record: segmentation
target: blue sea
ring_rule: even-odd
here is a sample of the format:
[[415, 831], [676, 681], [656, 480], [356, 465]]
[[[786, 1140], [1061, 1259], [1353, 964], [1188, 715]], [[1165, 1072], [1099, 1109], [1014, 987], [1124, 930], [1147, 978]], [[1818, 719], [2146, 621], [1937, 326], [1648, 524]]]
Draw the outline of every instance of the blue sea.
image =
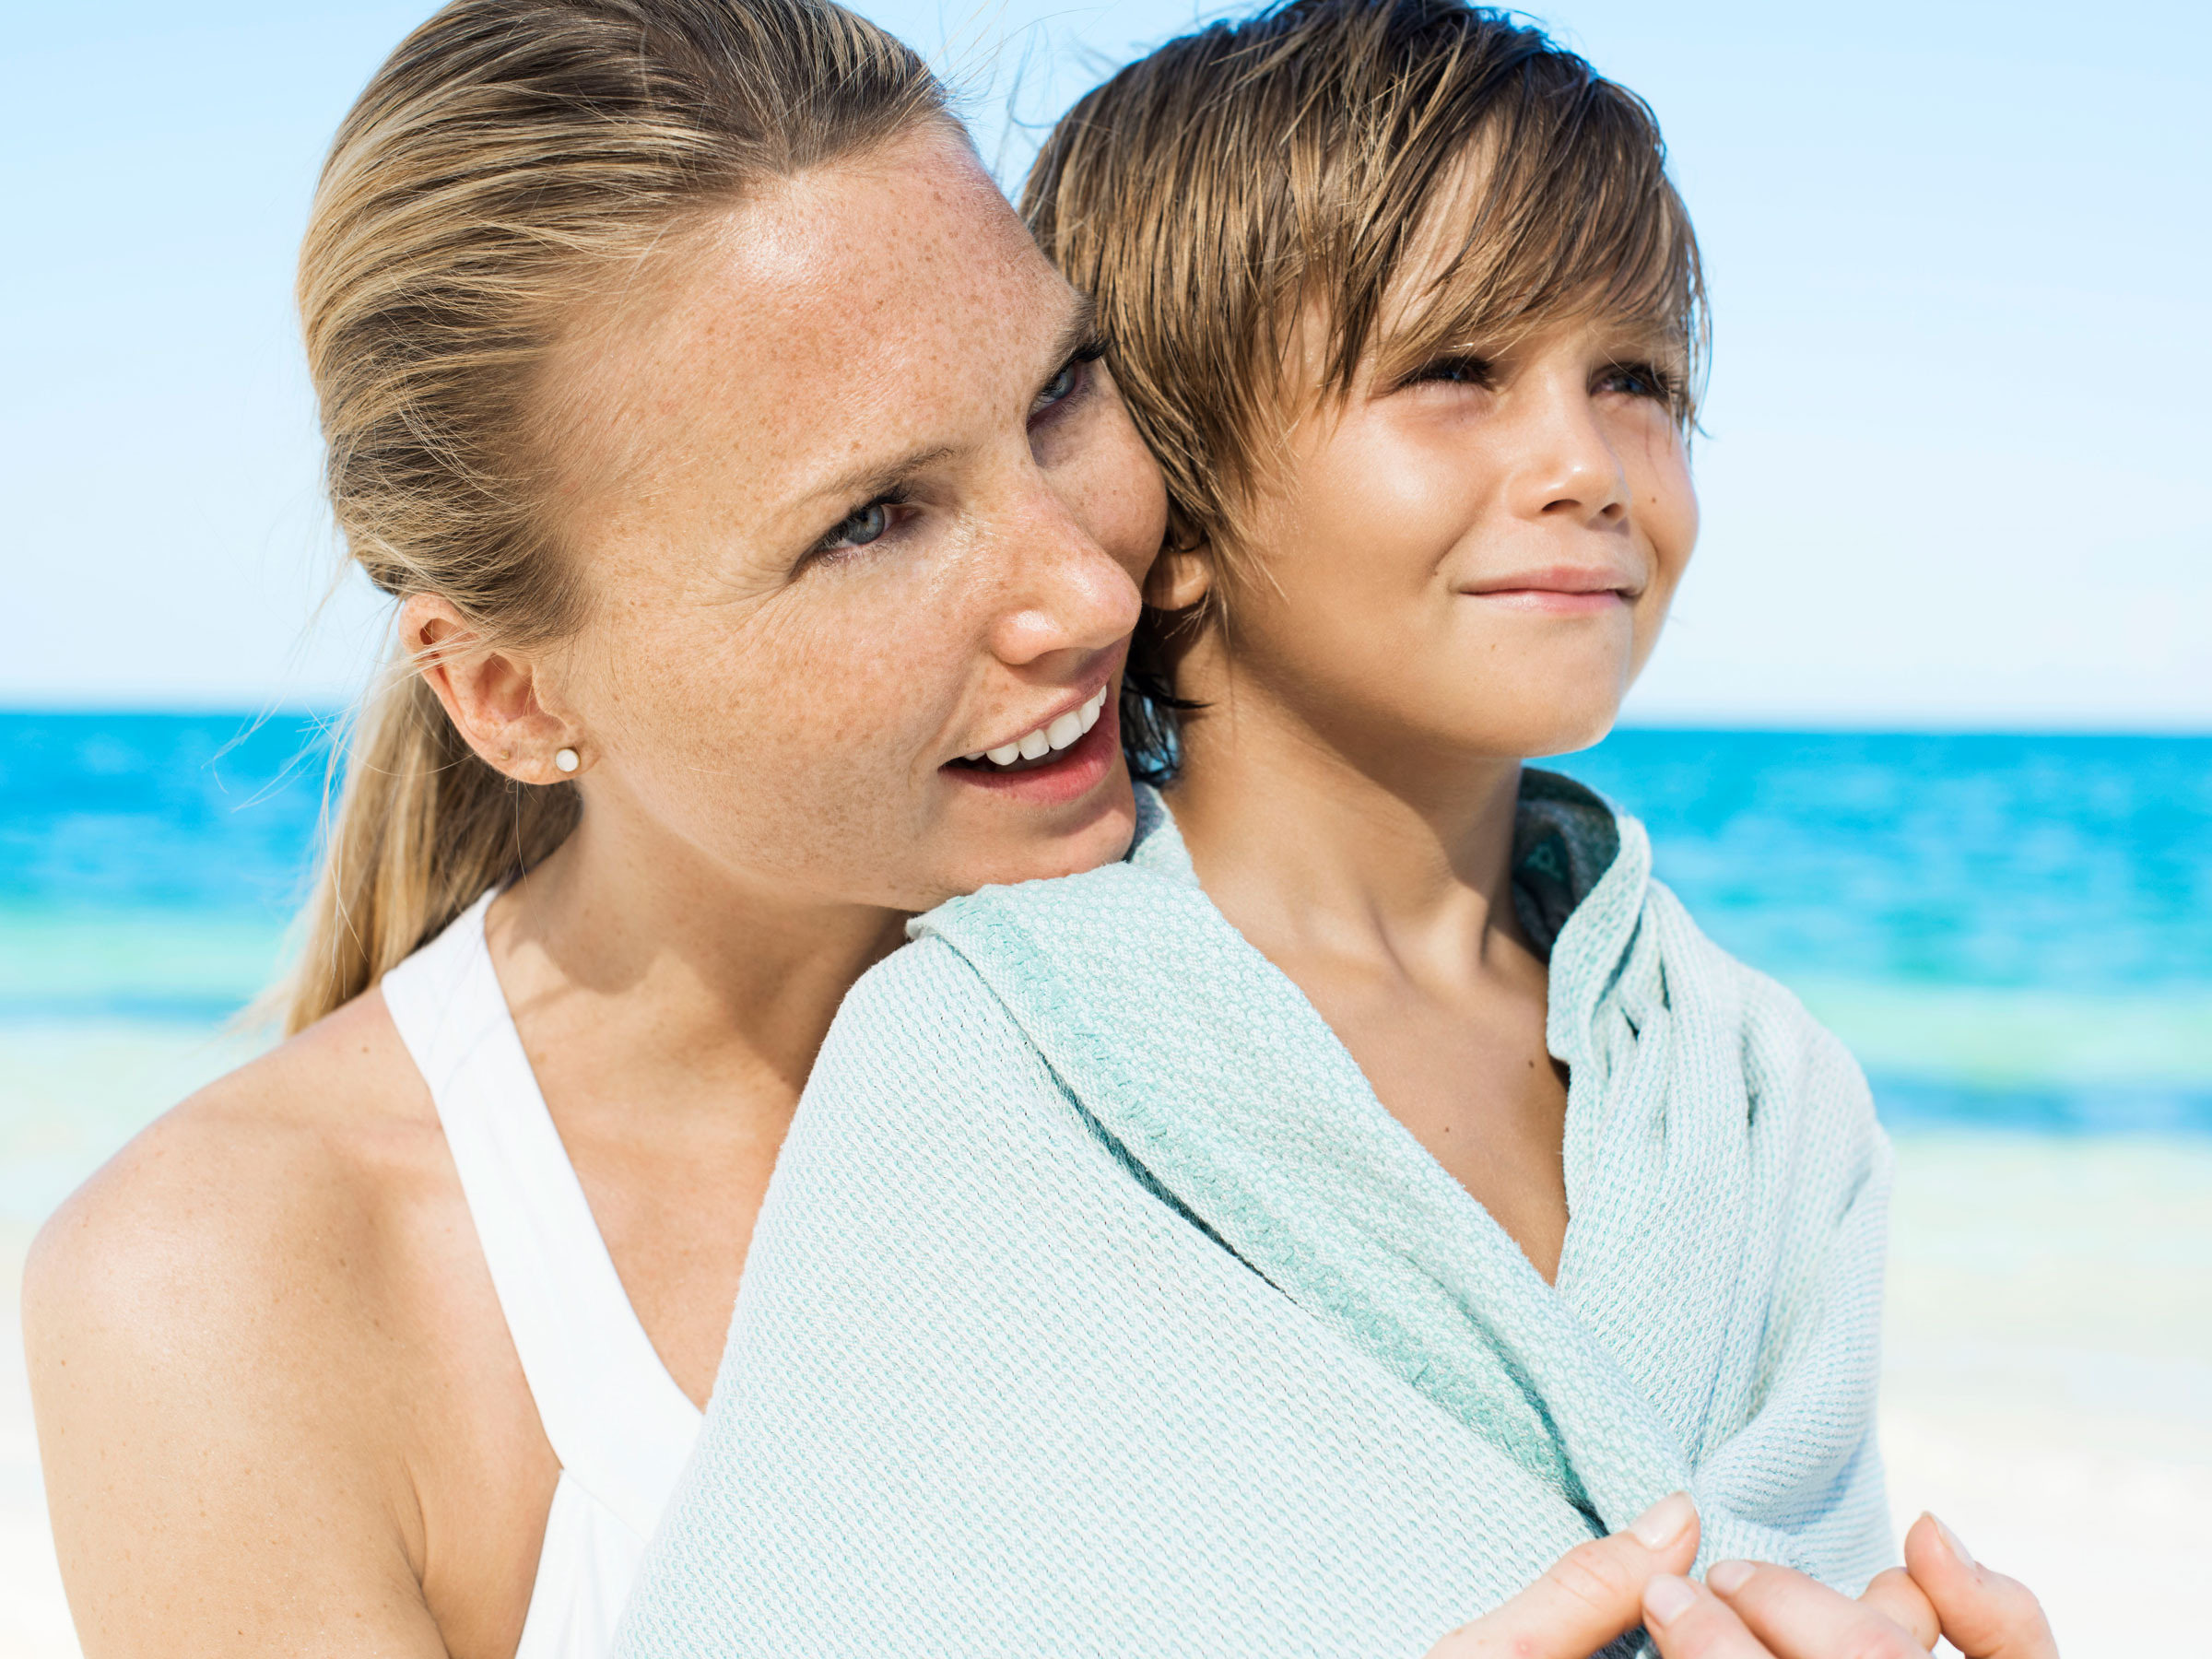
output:
[[[1723, 945], [1788, 983], [1851, 1043], [1874, 1080], [1881, 1111], [1895, 1124], [1993, 1125], [2057, 1134], [2136, 1130], [2212, 1135], [2212, 737], [1961, 735], [1630, 730], [1555, 765], [1602, 790], [1650, 827], [1659, 872]], [[229, 1062], [248, 1040], [225, 1030], [277, 971], [319, 831], [329, 765], [328, 722], [291, 714], [0, 713], [0, 1160], [72, 1139], [53, 1119], [87, 1114], [112, 1138], [161, 1102], [148, 1093]]]

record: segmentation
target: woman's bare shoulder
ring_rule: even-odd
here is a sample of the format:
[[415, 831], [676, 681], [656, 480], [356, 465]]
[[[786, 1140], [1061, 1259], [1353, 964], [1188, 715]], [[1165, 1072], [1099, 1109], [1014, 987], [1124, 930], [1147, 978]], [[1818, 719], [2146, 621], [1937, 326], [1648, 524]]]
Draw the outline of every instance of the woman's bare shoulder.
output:
[[378, 994], [371, 992], [184, 1100], [141, 1132], [66, 1202], [43, 1227], [26, 1263], [26, 1318], [71, 1321], [93, 1314], [130, 1314], [159, 1324], [188, 1312], [175, 1300], [182, 1292], [199, 1312], [238, 1275], [237, 1291], [269, 1287], [273, 1271], [300, 1285], [326, 1270], [353, 1275], [374, 1265], [359, 1252], [362, 1237], [448, 1169], [432, 1104]]
[[[27, 1262], [23, 1300], [26, 1344], [57, 1543], [88, 1649], [136, 1653], [167, 1644], [300, 1646], [306, 1610], [348, 1608], [346, 1618], [393, 1652], [444, 1652], [418, 1583], [426, 1537], [418, 1486], [420, 1400], [435, 1396], [441, 1330], [454, 1326], [435, 1286], [470, 1286], [474, 1240], [430, 1100], [381, 1003], [373, 993], [182, 1102], [136, 1136], [45, 1224]], [[321, 1651], [357, 1651], [317, 1636]]]

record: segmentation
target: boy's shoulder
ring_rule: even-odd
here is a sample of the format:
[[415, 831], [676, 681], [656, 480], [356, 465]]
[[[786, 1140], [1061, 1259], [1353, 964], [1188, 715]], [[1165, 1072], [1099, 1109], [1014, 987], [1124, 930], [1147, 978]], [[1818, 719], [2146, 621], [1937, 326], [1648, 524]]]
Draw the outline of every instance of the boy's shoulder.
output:
[[1049, 1076], [1014, 1016], [973, 966], [941, 936], [924, 932], [892, 952], [861, 977], [843, 999], [805, 1088], [805, 1112], [813, 1117], [862, 1115], [916, 1130], [937, 1112], [966, 1110], [982, 1100], [1049, 1087]]

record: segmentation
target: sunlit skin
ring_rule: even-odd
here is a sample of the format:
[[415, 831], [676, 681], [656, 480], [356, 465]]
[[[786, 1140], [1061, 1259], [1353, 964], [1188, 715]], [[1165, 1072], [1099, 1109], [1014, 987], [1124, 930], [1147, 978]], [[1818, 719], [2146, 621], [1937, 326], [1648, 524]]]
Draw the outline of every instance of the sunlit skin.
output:
[[[1698, 514], [1685, 443], [1666, 401], [1666, 346], [1625, 319], [1575, 317], [1500, 347], [1472, 346], [1390, 381], [1370, 368], [1341, 400], [1292, 382], [1303, 406], [1272, 477], [1252, 504], [1249, 579], [1223, 591], [1229, 624], [1204, 630], [1177, 664], [1176, 691], [1207, 707], [1185, 722], [1185, 774], [1171, 797], [1206, 888], [1240, 929], [1306, 993], [1356, 1057], [1385, 1105], [1495, 1217], [1547, 1278], [1556, 1275], [1568, 1219], [1561, 1157], [1566, 1081], [1544, 1044], [1547, 976], [1507, 898], [1514, 800], [1523, 760], [1586, 746], [1606, 732], [1656, 639], [1695, 541]], [[1207, 548], [1164, 558], [1151, 578], [1152, 601], [1171, 608], [1193, 603], [1220, 576]]]
[[[805, 1077], [843, 992], [900, 937], [904, 915], [977, 885], [1081, 870], [1121, 854], [1133, 821], [1112, 713], [1053, 761], [995, 778], [959, 760], [1049, 722], [1117, 677], [1166, 514], [1160, 485], [1100, 366], [1084, 361], [1087, 317], [959, 139], [935, 128], [869, 157], [806, 173], [722, 215], [602, 313], [581, 319], [544, 384], [559, 534], [584, 585], [584, 622], [571, 640], [527, 652], [480, 637], [440, 599], [409, 601], [400, 629], [468, 741], [512, 777], [549, 783], [562, 746], [579, 752], [582, 828], [490, 911], [492, 955], [532, 1064], [627, 1291], [663, 1360], [694, 1403], [707, 1397], [758, 1206]], [[506, 1659], [519, 1638], [558, 1469], [511, 1346], [430, 1100], [374, 991], [166, 1115], [73, 1199], [41, 1235], [26, 1284], [26, 1318], [45, 1468], [73, 1610], [90, 1656], [309, 1653]]]

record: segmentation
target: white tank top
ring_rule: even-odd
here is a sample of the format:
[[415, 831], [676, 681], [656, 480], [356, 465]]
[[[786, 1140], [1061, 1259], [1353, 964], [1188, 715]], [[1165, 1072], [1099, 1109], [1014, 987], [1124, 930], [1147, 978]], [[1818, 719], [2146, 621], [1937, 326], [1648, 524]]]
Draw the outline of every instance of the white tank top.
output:
[[514, 1347], [560, 1470], [516, 1659], [605, 1659], [641, 1559], [698, 1434], [702, 1417], [664, 1366], [629, 1301], [524, 1052], [485, 942], [487, 896], [381, 982], [388, 1010], [432, 1095]]

